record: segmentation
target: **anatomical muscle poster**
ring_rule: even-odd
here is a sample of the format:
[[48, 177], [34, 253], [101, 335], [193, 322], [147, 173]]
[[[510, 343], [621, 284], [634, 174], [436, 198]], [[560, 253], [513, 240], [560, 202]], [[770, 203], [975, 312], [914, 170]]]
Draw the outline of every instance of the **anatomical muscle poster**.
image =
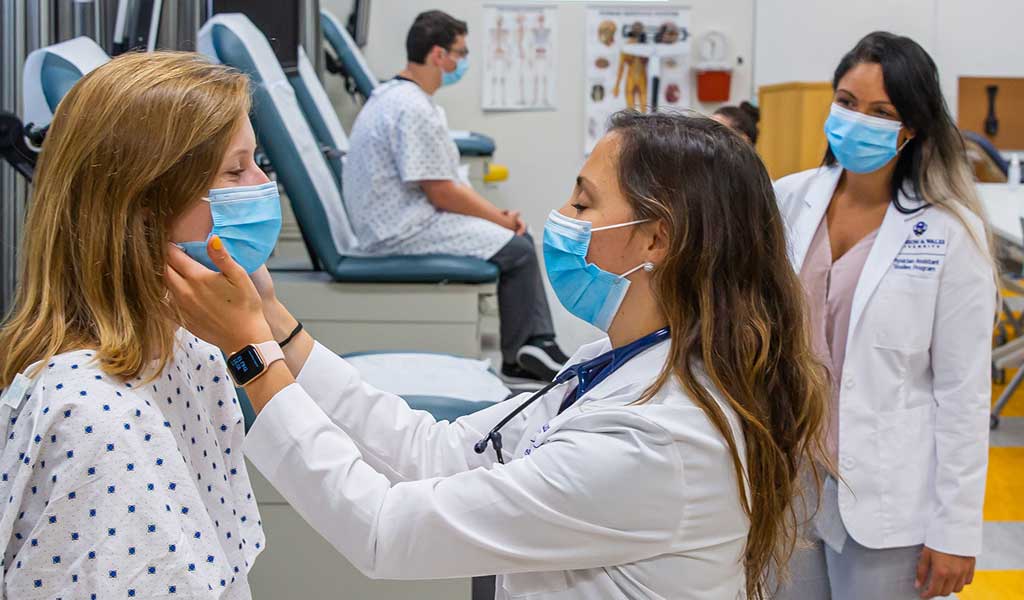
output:
[[691, 47], [690, 10], [684, 7], [660, 6], [621, 6], [597, 5], [588, 8], [585, 29], [584, 150], [587, 155], [606, 130], [609, 117], [616, 112], [626, 108], [647, 112], [663, 109], [689, 109], [692, 104], [690, 67]]

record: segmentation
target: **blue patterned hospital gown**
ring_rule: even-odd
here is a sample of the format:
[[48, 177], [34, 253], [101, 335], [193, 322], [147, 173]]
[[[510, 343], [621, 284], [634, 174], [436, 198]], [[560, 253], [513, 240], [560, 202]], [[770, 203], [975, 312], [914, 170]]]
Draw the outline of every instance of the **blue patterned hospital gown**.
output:
[[446, 118], [428, 95], [414, 82], [394, 79], [376, 88], [354, 123], [343, 175], [344, 203], [362, 252], [372, 255], [416, 255], [445, 254], [490, 259], [513, 238], [513, 231], [484, 219], [440, 210], [431, 203], [418, 182], [430, 180], [449, 180], [468, 185], [459, 175], [459, 152], [449, 133]]
[[67, 352], [43, 365], [20, 408], [0, 429], [7, 432], [0, 458], [0, 498], [4, 503], [0, 525], [0, 540], [4, 541], [2, 598], [25, 600], [45, 599], [203, 598], [251, 598], [247, 574], [266, 541], [242, 454], [244, 420], [219, 350], [179, 329], [175, 355], [156, 381], [121, 381], [106, 376], [94, 362], [91, 350]]

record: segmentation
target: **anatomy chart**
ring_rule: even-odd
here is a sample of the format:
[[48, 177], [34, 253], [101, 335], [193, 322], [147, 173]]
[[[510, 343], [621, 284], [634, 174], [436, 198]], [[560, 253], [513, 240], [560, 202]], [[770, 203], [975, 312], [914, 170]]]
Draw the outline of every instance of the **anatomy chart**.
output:
[[626, 108], [647, 112], [663, 109], [689, 109], [692, 101], [690, 69], [691, 35], [690, 10], [682, 7], [601, 6], [588, 7], [585, 29], [584, 150], [588, 155], [597, 141], [605, 132], [609, 117], [616, 112]]
[[557, 9], [553, 6], [533, 4], [525, 5], [496, 4], [484, 6], [482, 31], [484, 39], [482, 106], [484, 110], [549, 110], [556, 108], [557, 70]]

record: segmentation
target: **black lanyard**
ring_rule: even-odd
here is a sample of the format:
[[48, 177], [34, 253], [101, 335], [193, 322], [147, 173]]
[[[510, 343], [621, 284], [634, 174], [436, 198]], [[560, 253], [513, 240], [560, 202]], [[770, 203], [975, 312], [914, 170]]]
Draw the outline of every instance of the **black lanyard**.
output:
[[670, 337], [670, 330], [666, 327], [634, 341], [624, 346], [615, 349], [576, 366], [575, 370], [579, 378], [579, 382], [576, 389], [565, 398], [559, 409], [558, 414], [562, 413], [573, 405], [581, 398], [637, 355]]

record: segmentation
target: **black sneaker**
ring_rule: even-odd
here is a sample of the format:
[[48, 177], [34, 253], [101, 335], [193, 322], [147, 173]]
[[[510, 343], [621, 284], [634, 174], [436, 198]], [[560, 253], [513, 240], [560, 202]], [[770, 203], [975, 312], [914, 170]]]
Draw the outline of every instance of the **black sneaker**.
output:
[[535, 377], [550, 382], [564, 366], [568, 359], [553, 340], [546, 340], [525, 345], [517, 352], [517, 362], [521, 368]]
[[503, 364], [501, 370], [500, 377], [505, 385], [510, 388], [513, 392], [534, 391], [541, 389], [547, 382], [539, 380], [531, 373], [525, 370], [517, 364]]

